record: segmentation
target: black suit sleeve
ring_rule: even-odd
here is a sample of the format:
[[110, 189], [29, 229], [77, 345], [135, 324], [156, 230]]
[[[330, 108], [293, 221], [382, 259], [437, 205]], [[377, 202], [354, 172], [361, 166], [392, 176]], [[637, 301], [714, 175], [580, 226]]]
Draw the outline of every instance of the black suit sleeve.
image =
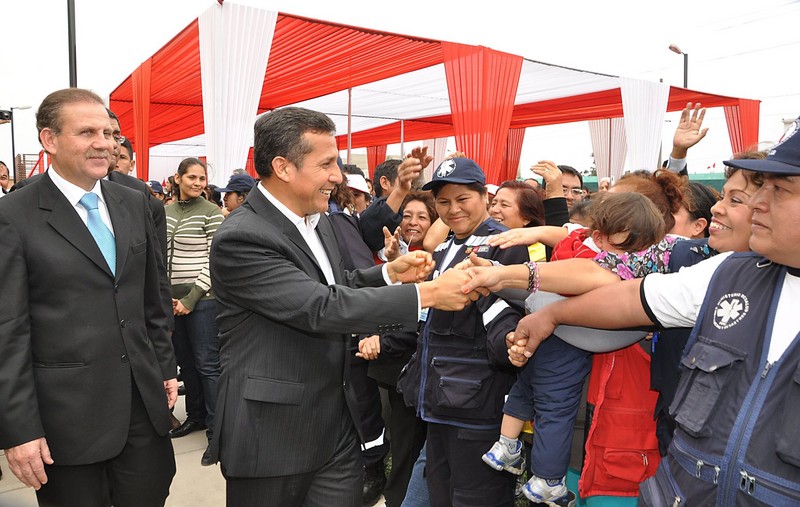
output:
[[148, 335], [156, 352], [163, 380], [168, 380], [176, 377], [177, 369], [171, 338], [169, 332], [173, 327], [174, 321], [171, 310], [171, 294], [164, 260], [151, 215], [149, 204], [143, 210], [147, 239], [147, 259], [144, 301], [144, 308]]
[[151, 212], [156, 234], [164, 262], [165, 266], [167, 262], [167, 228], [166, 223], [165, 208], [162, 201], [152, 195], [148, 195], [148, 205]]
[[244, 231], [240, 229], [218, 231], [212, 244], [211, 261], [212, 284], [219, 300], [247, 310], [306, 333], [335, 333], [376, 334], [393, 330], [416, 330], [418, 315], [416, 288], [411, 285], [384, 286], [379, 266], [346, 273], [346, 285], [327, 286], [310, 277], [308, 273], [317, 270], [308, 263], [304, 254], [258, 224], [261, 229]]
[[0, 278], [0, 294], [4, 295], [3, 302], [0, 306], [0, 448], [6, 449], [31, 441], [45, 435], [39, 411], [32, 365], [32, 350], [30, 320], [28, 305], [28, 272], [21, 239], [16, 229], [10, 222], [7, 216], [3, 213], [0, 217], [0, 256], [2, 256], [4, 270]]

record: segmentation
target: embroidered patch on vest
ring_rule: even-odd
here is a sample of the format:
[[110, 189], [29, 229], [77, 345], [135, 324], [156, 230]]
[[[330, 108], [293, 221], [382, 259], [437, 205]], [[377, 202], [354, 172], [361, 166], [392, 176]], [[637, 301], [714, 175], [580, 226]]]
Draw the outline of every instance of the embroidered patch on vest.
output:
[[715, 327], [722, 330], [730, 328], [742, 320], [749, 310], [749, 301], [746, 295], [739, 293], [729, 293], [722, 296], [717, 303], [714, 313], [713, 323]]
[[472, 253], [479, 254], [477, 255], [484, 253], [488, 253], [490, 248], [488, 245], [482, 245], [478, 246], [467, 246], [465, 252], [466, 255], [470, 255]]

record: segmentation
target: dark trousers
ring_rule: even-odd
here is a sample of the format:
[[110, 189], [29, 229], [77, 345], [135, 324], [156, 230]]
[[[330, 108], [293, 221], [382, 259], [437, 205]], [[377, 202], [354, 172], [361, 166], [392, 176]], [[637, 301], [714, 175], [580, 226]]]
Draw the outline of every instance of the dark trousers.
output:
[[392, 386], [387, 386], [388, 395], [391, 411], [389, 420], [390, 442], [392, 458], [392, 468], [383, 492], [387, 507], [399, 507], [404, 500], [414, 465], [425, 442], [426, 434], [426, 423], [417, 417], [414, 408], [406, 406], [402, 395], [396, 392], [396, 388]]
[[176, 468], [171, 440], [166, 436], [159, 436], [153, 427], [138, 391], [134, 383], [132, 401], [130, 427], [127, 441], [120, 454], [109, 460], [93, 464], [69, 466], [45, 465], [48, 482], [36, 493], [40, 507], [107, 507], [109, 498], [114, 507], [159, 507], [164, 505]]
[[[382, 410], [380, 393], [377, 381], [367, 376], [369, 362], [360, 358], [352, 357], [350, 377], [357, 399], [360, 418], [361, 431], [367, 448], [361, 451], [365, 466], [370, 466], [383, 462], [389, 451], [389, 443], [385, 436], [385, 425], [381, 414]], [[353, 357], [357, 350], [353, 351]]]
[[260, 507], [269, 506], [292, 507], [361, 507], [361, 498], [364, 479], [363, 464], [356, 429], [349, 415], [345, 413], [336, 451], [332, 459], [320, 469], [302, 474], [261, 478], [239, 478], [226, 476], [226, 495], [228, 507]]
[[519, 372], [517, 380], [508, 395], [503, 412], [523, 421], [534, 421], [533, 445], [530, 457], [530, 468], [536, 476], [546, 479], [560, 479], [567, 473], [571, 456], [573, 430], [581, 400], [584, 382], [591, 369], [591, 353], [577, 348], [563, 341], [554, 335], [541, 344], [532, 358]]
[[427, 451], [426, 476], [432, 507], [500, 507], [513, 506], [516, 477], [508, 472], [497, 471], [483, 463], [481, 457], [494, 443], [499, 437], [499, 428], [492, 430], [473, 430], [442, 424], [428, 423], [426, 447]]
[[216, 306], [214, 300], [202, 300], [197, 303], [193, 311], [186, 316], [175, 316], [175, 327], [172, 338], [176, 356], [186, 391], [186, 403], [187, 419], [199, 422], [205, 422], [208, 428], [207, 435], [210, 441], [213, 435], [213, 418], [216, 406], [218, 381], [220, 374], [219, 341], [216, 319]]

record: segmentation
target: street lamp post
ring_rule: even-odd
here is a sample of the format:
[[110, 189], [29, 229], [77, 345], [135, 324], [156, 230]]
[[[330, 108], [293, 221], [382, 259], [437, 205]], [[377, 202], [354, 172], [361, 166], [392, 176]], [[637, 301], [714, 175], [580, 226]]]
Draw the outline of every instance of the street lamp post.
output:
[[688, 53], [681, 51], [679, 47], [675, 44], [671, 44], [668, 49], [676, 54], [683, 55], [683, 62], [684, 66], [683, 73], [683, 87], [686, 88], [688, 87]]
[[14, 107], [10, 107], [11, 115], [11, 136], [12, 158], [12, 165], [14, 169], [13, 177], [16, 182], [17, 168], [16, 156], [15, 147], [15, 136], [14, 123], [15, 125], [14, 112], [16, 110], [23, 110], [30, 109], [31, 106], [24, 106]]

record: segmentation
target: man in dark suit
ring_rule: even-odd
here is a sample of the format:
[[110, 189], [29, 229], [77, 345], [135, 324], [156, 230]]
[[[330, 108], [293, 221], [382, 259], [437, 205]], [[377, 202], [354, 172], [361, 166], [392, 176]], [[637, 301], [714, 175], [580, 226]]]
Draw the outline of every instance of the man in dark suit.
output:
[[37, 110], [39, 140], [52, 159], [51, 169], [37, 181], [0, 200], [0, 252], [8, 269], [0, 284], [5, 303], [0, 308], [0, 442], [13, 473], [25, 484], [36, 489], [40, 505], [100, 507], [109, 497], [114, 506], [163, 506], [176, 467], [169, 437], [169, 410], [177, 396], [176, 368], [162, 300], [169, 297], [160, 281], [165, 269], [144, 195], [104, 179], [113, 145], [109, 119], [100, 97], [89, 91], [69, 88], [48, 95]]
[[464, 272], [455, 272], [425, 283], [386, 286], [390, 283], [423, 280], [431, 268], [429, 253], [415, 252], [386, 265], [346, 273], [338, 244], [326, 212], [333, 185], [342, 181], [332, 120], [323, 114], [300, 108], [285, 108], [265, 114], [255, 125], [255, 165], [261, 181], [249, 194], [244, 205], [230, 214], [215, 234], [210, 260], [219, 313], [221, 371], [213, 456], [220, 459], [227, 482], [228, 506], [361, 505], [363, 474], [357, 431], [358, 407], [349, 379], [349, 333], [374, 334], [399, 330], [416, 330], [422, 307], [461, 308], [470, 300], [460, 293]]

